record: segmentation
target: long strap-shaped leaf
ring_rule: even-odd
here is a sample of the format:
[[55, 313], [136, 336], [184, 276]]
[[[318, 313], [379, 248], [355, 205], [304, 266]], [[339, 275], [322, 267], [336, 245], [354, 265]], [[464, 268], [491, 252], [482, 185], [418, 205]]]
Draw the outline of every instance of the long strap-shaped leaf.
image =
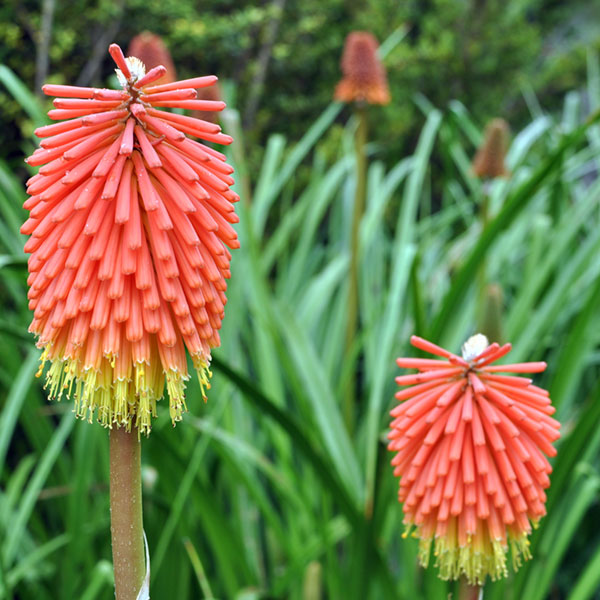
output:
[[365, 550], [373, 559], [374, 565], [382, 575], [382, 583], [389, 597], [395, 597], [395, 586], [389, 570], [373, 535], [370, 525], [362, 514], [358, 510], [336, 475], [332, 472], [324, 459], [309, 440], [294, 417], [282, 410], [246, 378], [217, 357], [213, 355], [211, 365], [236, 385], [253, 408], [258, 410], [262, 416], [267, 415], [279, 424], [292, 438], [295, 446], [311, 463], [326, 489], [330, 490], [348, 521], [358, 531], [367, 531], [368, 535], [364, 536], [361, 540], [365, 545]]
[[313, 466], [316, 473], [327, 489], [331, 490], [332, 494], [337, 500], [346, 517], [354, 525], [360, 522], [362, 518], [355, 505], [343, 486], [320, 453], [309, 440], [294, 417], [281, 409], [246, 378], [217, 357], [213, 356], [211, 365], [224, 375], [238, 387], [253, 408], [258, 409], [262, 415], [266, 415], [274, 420], [291, 436], [297, 449], [304, 454]]

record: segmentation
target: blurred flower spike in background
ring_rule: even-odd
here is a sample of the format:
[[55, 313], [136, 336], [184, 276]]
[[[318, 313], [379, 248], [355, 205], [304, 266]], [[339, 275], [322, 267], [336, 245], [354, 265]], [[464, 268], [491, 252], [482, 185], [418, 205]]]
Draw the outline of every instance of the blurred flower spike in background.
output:
[[483, 141], [474, 158], [472, 164], [472, 170], [474, 175], [480, 178], [491, 178], [504, 177], [510, 174], [505, 165], [505, 158], [508, 146], [509, 136], [509, 128], [508, 124], [504, 119], [496, 118], [489, 122], [486, 127]]
[[343, 77], [336, 87], [334, 98], [343, 102], [363, 102], [367, 104], [389, 104], [390, 96], [385, 69], [377, 54], [378, 46], [377, 39], [369, 32], [352, 32], [347, 36], [341, 62]]
[[127, 52], [127, 57], [136, 57], [144, 64], [147, 70], [163, 65], [167, 71], [159, 78], [153, 82], [153, 86], [175, 82], [177, 78], [175, 67], [170, 52], [161, 37], [148, 31], [144, 31], [133, 38], [130, 43]]
[[409, 387], [395, 394], [401, 404], [393, 409], [389, 449], [397, 453], [392, 461], [395, 475], [400, 477], [399, 501], [403, 503], [407, 531], [420, 539], [419, 556], [422, 566], [428, 566], [432, 543], [441, 579], [456, 579], [463, 574], [471, 584], [483, 585], [488, 574], [493, 580], [507, 575], [507, 554], [510, 548], [514, 570], [520, 566], [521, 557], [530, 558], [528, 533], [545, 513], [546, 489], [550, 484], [549, 475], [552, 469], [546, 457], [557, 454], [551, 443], [559, 438], [559, 423], [550, 416], [555, 412], [547, 392], [532, 384], [531, 379], [498, 373], [537, 373], [547, 368], [544, 362], [491, 365], [511, 350], [511, 345], [489, 344], [486, 337], [478, 333], [465, 342], [461, 358], [415, 335], [411, 339], [412, 346], [445, 359], [398, 358], [398, 367], [418, 369], [419, 373], [397, 377], [397, 384]]
[[36, 129], [41, 145], [26, 162], [41, 169], [28, 182], [29, 199], [24, 203], [31, 215], [20, 231], [31, 236], [24, 247], [29, 256], [29, 304], [35, 315], [30, 327], [43, 351], [40, 372], [49, 360], [45, 384], [51, 398], [74, 397], [78, 416], [91, 419], [96, 412], [99, 423], [148, 433], [166, 382], [172, 422], [180, 420], [185, 407], [185, 382], [189, 379], [186, 354], [187, 348], [203, 389], [209, 386], [210, 349], [219, 345], [219, 330], [224, 313], [226, 280], [230, 275], [230, 249], [240, 246], [231, 224], [238, 221], [232, 203], [239, 199], [230, 188], [234, 181], [223, 154], [186, 136], [213, 143], [228, 144], [232, 141], [217, 125], [166, 111], [160, 108], [221, 111], [225, 103], [197, 100], [196, 89], [214, 85], [217, 78], [211, 75], [156, 86], [167, 70], [161, 65], [147, 71], [139, 58], [126, 58], [115, 43], [108, 49], [115, 62], [122, 91], [57, 85], [44, 85], [44, 94], [58, 97], [48, 117], [65, 121]]

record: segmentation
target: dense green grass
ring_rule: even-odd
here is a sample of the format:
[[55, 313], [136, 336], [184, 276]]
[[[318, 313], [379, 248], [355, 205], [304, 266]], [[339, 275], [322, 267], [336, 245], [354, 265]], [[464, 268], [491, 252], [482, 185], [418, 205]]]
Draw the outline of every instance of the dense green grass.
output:
[[[531, 123], [514, 135], [508, 157], [511, 179], [493, 181], [487, 190], [469, 174], [469, 159], [483, 134], [459, 102], [439, 110], [416, 98], [426, 120], [413, 154], [389, 168], [377, 160], [377, 139], [371, 144], [366, 213], [360, 231], [360, 335], [355, 345], [360, 372], [350, 374], [344, 365], [349, 236], [354, 189], [353, 122], [350, 118], [335, 162], [325, 160], [318, 142], [335, 120], [348, 113], [332, 104], [296, 144], [275, 133], [269, 140], [260, 174], [248, 174], [239, 151], [230, 156], [237, 170], [251, 181], [252, 198], [240, 185], [239, 227], [242, 249], [234, 253], [221, 348], [214, 352], [214, 383], [205, 406], [195, 382], [189, 383], [189, 413], [173, 431], [164, 405], [149, 439], [143, 441], [145, 527], [151, 550], [152, 598], [304, 599], [378, 598], [423, 599], [446, 598], [455, 588], [416, 566], [416, 540], [402, 540], [402, 516], [385, 442], [389, 410], [393, 405], [395, 356], [409, 354], [408, 337], [415, 332], [455, 351], [475, 328], [477, 271], [485, 260], [489, 281], [499, 283], [504, 293], [502, 331], [514, 346], [510, 361], [547, 360], [549, 367], [535, 382], [549, 388], [563, 426], [548, 501], [548, 513], [532, 537], [533, 559], [506, 580], [485, 586], [485, 600], [564, 598], [575, 600], [600, 597], [599, 467], [600, 435], [600, 386], [598, 382], [600, 303], [600, 126], [583, 119], [600, 106], [600, 68], [592, 55], [587, 89], [567, 95], [563, 114], [557, 117], [533, 112]], [[108, 498], [108, 435], [100, 426], [74, 421], [69, 403], [48, 404], [35, 376], [38, 353], [27, 330], [26, 263], [18, 228], [24, 217], [22, 184], [0, 160], [0, 460], [0, 599], [112, 599]], [[355, 434], [349, 436], [342, 422], [341, 400], [347, 379], [358, 376]], [[29, 108], [31, 120], [42, 121], [43, 113], [7, 70], [0, 68], [0, 81]], [[492, 220], [482, 232], [477, 215], [483, 193], [491, 194]], [[236, 112], [228, 110], [224, 126], [241, 142]], [[22, 142], [24, 153], [34, 147], [30, 140]]]

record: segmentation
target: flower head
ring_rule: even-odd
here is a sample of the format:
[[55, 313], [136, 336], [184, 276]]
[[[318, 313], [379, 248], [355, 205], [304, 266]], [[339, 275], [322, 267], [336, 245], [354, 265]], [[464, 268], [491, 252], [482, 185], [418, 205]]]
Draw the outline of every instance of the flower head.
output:
[[484, 139], [475, 156], [472, 163], [472, 171], [477, 177], [484, 178], [494, 178], [510, 175], [504, 164], [508, 143], [509, 127], [505, 120], [497, 118], [488, 123], [485, 130]]
[[230, 189], [232, 168], [225, 162], [225, 155], [187, 136], [218, 144], [229, 144], [232, 140], [216, 125], [167, 111], [162, 108], [222, 111], [224, 102], [196, 101], [196, 89], [215, 84], [216, 76], [199, 77], [162, 85], [153, 85], [165, 72], [163, 65], [147, 71], [138, 58], [126, 58], [115, 43], [109, 47], [124, 89], [112, 90], [46, 84], [43, 89], [47, 95], [58, 96], [48, 117], [62, 122], [39, 128], [40, 146], [26, 162], [41, 169], [28, 182], [29, 199], [24, 203], [31, 215], [20, 231], [31, 236], [24, 247], [29, 256], [29, 298], [34, 317], [30, 327], [43, 351], [41, 368], [50, 361], [45, 383], [51, 398], [75, 396], [77, 415], [91, 419], [94, 413], [104, 426], [136, 427], [147, 433], [166, 384], [172, 421], [180, 420], [185, 406], [185, 382], [189, 379], [186, 349], [199, 376], [202, 392], [208, 386], [210, 349], [219, 345], [219, 330], [224, 313], [226, 280], [230, 275], [230, 248], [240, 247], [231, 224], [238, 221], [232, 205], [239, 197]]
[[522, 556], [529, 559], [528, 538], [531, 528], [545, 513], [545, 490], [549, 485], [550, 465], [546, 457], [557, 454], [552, 444], [558, 437], [560, 424], [550, 416], [555, 410], [546, 391], [532, 384], [531, 379], [498, 373], [534, 373], [543, 371], [547, 365], [542, 362], [495, 365], [490, 364], [510, 352], [511, 345], [490, 344], [481, 333], [466, 341], [461, 358], [415, 335], [411, 339], [412, 346], [445, 359], [400, 358], [396, 361], [400, 367], [418, 369], [419, 373], [397, 377], [397, 384], [410, 387], [395, 394], [402, 403], [393, 409], [389, 449], [397, 453], [392, 461], [395, 475], [400, 477], [399, 500], [404, 503], [404, 522], [420, 541], [419, 556], [422, 566], [428, 565], [432, 543], [442, 579], [454, 579], [463, 574], [472, 584], [482, 584], [488, 574], [494, 579], [507, 575], [506, 556], [510, 547], [514, 569], [518, 568]]
[[390, 97], [385, 69], [377, 55], [378, 43], [374, 36], [367, 32], [351, 32], [346, 39], [341, 64], [343, 78], [338, 84], [335, 91], [335, 99], [344, 102], [365, 102], [369, 104], [386, 104], [390, 103]]
[[136, 57], [143, 63], [148, 70], [161, 65], [165, 67], [166, 71], [160, 78], [153, 82], [153, 85], [158, 85], [176, 82], [176, 72], [171, 55], [161, 37], [148, 31], [145, 31], [132, 38], [127, 51], [127, 57]]

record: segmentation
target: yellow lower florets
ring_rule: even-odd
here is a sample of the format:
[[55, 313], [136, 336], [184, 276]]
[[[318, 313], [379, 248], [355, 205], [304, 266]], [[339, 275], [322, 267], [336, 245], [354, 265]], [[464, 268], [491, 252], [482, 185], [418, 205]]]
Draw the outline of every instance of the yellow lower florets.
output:
[[[41, 377], [46, 362], [51, 362], [46, 374], [44, 388], [48, 391], [49, 399], [60, 401], [63, 396], [74, 401], [74, 411], [77, 417], [92, 422], [95, 413], [98, 422], [105, 427], [124, 427], [129, 431], [134, 427], [141, 433], [150, 434], [152, 418], [156, 416], [156, 404], [163, 396], [166, 382], [170, 416], [173, 424], [182, 419], [183, 412], [187, 411], [185, 400], [186, 383], [190, 376], [174, 367], [163, 371], [162, 366], [150, 366], [144, 362], [134, 362], [129, 377], [116, 377], [114, 359], [104, 356], [98, 369], [81, 367], [79, 361], [72, 359], [49, 359], [47, 349], [43, 350], [40, 367], [36, 375]], [[198, 375], [202, 396], [206, 400], [205, 389], [210, 387], [209, 378], [211, 374], [207, 359], [194, 355], [193, 363]]]
[[529, 549], [529, 541], [525, 533], [515, 539], [509, 536], [507, 544], [500, 540], [491, 540], [487, 534], [474, 543], [472, 538], [467, 545], [461, 546], [454, 541], [444, 537], [429, 538], [419, 539], [419, 563], [426, 568], [429, 564], [432, 545], [435, 558], [435, 567], [439, 569], [439, 577], [444, 580], [454, 580], [463, 575], [471, 585], [484, 585], [487, 575], [494, 581], [508, 575], [507, 562], [507, 555], [510, 547], [513, 567], [516, 571], [521, 564], [521, 558], [528, 560], [531, 556]]

